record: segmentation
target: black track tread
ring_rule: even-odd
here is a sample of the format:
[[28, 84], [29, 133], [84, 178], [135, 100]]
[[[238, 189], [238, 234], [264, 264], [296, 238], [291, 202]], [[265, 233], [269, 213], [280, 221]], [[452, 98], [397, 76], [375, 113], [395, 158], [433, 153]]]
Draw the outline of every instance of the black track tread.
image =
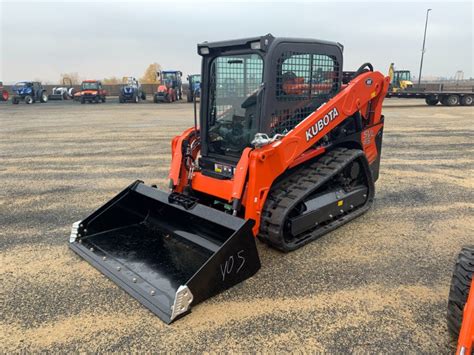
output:
[[[285, 177], [271, 188], [261, 214], [261, 223], [258, 237], [263, 241], [278, 249], [286, 252], [296, 249], [336, 228], [341, 225], [365, 212], [371, 205], [372, 199], [362, 206], [341, 218], [330, 223], [324, 227], [317, 229], [302, 236], [298, 242], [294, 244], [288, 244], [284, 239], [281, 232], [282, 227], [287, 215], [296, 204], [329, 180], [334, 175], [341, 170], [348, 164], [358, 157], [365, 156], [363, 152], [356, 149], [336, 148], [323, 156], [316, 161], [297, 170]], [[371, 175], [367, 177], [372, 181], [371, 185], [373, 189], [373, 180]]]
[[453, 272], [448, 300], [447, 319], [448, 328], [453, 336], [458, 338], [462, 322], [463, 314], [463, 310], [467, 300], [471, 284], [474, 271], [474, 246], [467, 246], [462, 249], [458, 256]]

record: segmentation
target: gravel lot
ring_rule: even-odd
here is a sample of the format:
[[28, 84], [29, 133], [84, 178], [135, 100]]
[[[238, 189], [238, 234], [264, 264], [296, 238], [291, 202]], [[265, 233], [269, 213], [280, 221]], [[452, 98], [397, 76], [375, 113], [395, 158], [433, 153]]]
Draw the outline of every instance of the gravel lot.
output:
[[310, 350], [316, 351], [423, 352], [449, 353], [455, 346], [448, 333], [445, 318], [448, 290], [454, 260], [462, 245], [473, 243], [473, 107], [427, 107], [422, 100], [387, 99], [384, 110], [386, 118], [381, 171], [374, 208], [358, 219], [295, 252], [282, 254], [257, 242], [263, 268], [251, 279], [195, 307], [190, 315], [168, 326], [67, 248], [71, 223], [84, 217], [136, 179], [166, 187], [170, 154], [170, 138], [193, 124], [192, 105], [183, 103], [155, 105], [148, 103], [119, 105], [114, 103], [81, 105], [71, 102], [14, 106], [10, 103], [0, 103], [0, 224], [0, 272], [2, 304], [0, 333], [2, 352], [35, 351], [248, 351], [265, 350], [269, 351]]

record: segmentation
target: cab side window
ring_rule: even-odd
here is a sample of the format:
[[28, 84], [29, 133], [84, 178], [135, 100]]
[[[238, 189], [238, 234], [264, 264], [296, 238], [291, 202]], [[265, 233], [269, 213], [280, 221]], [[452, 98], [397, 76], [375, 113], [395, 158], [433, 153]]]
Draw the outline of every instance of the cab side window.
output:
[[304, 54], [289, 52], [284, 52], [279, 60], [277, 79], [277, 98], [279, 101], [290, 100], [300, 100], [311, 99], [321, 95], [326, 95], [338, 89], [338, 67], [335, 59], [330, 56], [322, 54], [312, 54], [308, 53]]
[[285, 134], [291, 130], [311, 113], [337, 93], [339, 89], [339, 74], [340, 70], [339, 65], [335, 57], [325, 54], [303, 52], [283, 51], [276, 64], [277, 77], [276, 82], [276, 90], [275, 94], [276, 102], [275, 108], [270, 117], [270, 135], [281, 134]]

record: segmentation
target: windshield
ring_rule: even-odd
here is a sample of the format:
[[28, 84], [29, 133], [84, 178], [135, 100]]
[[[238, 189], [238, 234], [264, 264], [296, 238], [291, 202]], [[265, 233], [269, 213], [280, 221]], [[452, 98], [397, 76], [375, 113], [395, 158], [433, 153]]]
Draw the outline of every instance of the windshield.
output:
[[17, 83], [14, 85], [16, 88], [20, 88], [28, 86], [27, 83], [23, 82], [18, 82], [20, 83]]
[[239, 157], [243, 149], [250, 144], [258, 130], [257, 109], [257, 91], [261, 86], [263, 74], [263, 60], [258, 54], [240, 54], [242, 55], [222, 56], [217, 57], [211, 62], [210, 71], [209, 105], [208, 122], [208, 134], [209, 152], [217, 154]]
[[176, 73], [172, 72], [172, 73], [170, 72], [166, 73], [168, 72], [163, 72], [162, 75], [162, 79], [165, 80], [170, 80], [174, 81], [178, 78], [177, 77]]
[[193, 75], [189, 77], [191, 78], [190, 79], [191, 83], [200, 83], [201, 81], [201, 75]]
[[98, 88], [98, 83], [96, 82], [83, 82], [82, 85], [82, 89], [85, 90], [97, 90]]
[[397, 71], [395, 77], [396, 75], [397, 80], [406, 80], [410, 81], [411, 80], [411, 76], [409, 71], [399, 71], [398, 73]]

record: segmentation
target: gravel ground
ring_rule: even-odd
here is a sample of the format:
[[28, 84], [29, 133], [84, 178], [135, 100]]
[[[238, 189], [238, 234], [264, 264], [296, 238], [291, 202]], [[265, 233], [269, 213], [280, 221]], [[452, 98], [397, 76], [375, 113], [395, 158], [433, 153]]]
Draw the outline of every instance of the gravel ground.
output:
[[168, 326], [67, 248], [71, 223], [84, 217], [136, 179], [166, 187], [170, 154], [170, 138], [192, 125], [192, 104], [153, 105], [148, 103], [119, 105], [114, 103], [83, 105], [71, 102], [12, 106], [0, 102], [0, 175], [2, 186], [0, 190], [0, 272], [2, 303], [0, 330], [2, 352], [35, 351], [226, 351], [287, 350], [451, 353], [455, 345], [448, 334], [445, 318], [448, 290], [454, 259], [463, 244], [473, 243], [473, 107], [428, 107], [420, 100], [386, 100], [384, 111], [386, 118], [381, 170], [374, 207], [365, 215], [295, 252], [282, 254], [257, 242], [263, 267], [253, 278], [195, 307], [190, 315]]

